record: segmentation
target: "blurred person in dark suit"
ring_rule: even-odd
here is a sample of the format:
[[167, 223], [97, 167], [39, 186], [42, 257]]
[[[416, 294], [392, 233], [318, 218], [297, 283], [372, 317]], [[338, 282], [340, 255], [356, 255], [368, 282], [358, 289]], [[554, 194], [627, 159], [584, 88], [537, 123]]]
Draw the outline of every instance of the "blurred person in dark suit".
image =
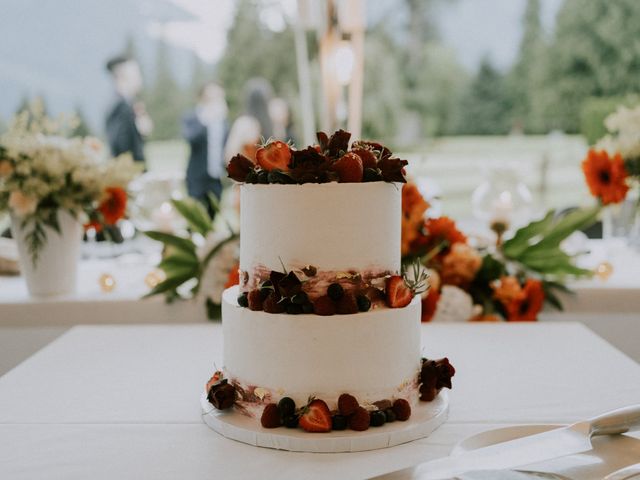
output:
[[195, 109], [184, 116], [182, 123], [182, 132], [185, 139], [190, 144], [190, 152], [186, 175], [187, 192], [190, 196], [199, 200], [207, 206], [212, 217], [214, 213], [211, 209], [208, 199], [208, 194], [212, 193], [219, 200], [222, 193], [222, 185], [221, 178], [226, 176], [224, 156], [224, 151], [229, 131], [227, 117], [228, 109], [225, 97], [225, 91], [220, 85], [210, 82], [203, 86], [199, 93], [197, 105]]
[[153, 124], [147, 113], [143, 103], [136, 98], [143, 86], [142, 75], [138, 63], [130, 57], [118, 56], [108, 61], [106, 67], [110, 73], [114, 84], [116, 98], [108, 113], [106, 120], [106, 133], [111, 152], [115, 156], [129, 152], [136, 162], [145, 162], [144, 149], [144, 137], [150, 134], [153, 128]]

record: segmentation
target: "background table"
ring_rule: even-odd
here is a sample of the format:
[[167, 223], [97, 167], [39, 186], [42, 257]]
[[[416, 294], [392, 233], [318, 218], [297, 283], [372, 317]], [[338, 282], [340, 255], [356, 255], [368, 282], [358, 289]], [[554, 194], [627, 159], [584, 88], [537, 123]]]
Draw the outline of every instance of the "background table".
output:
[[[449, 421], [428, 438], [386, 450], [351, 454], [304, 454], [269, 450], [245, 445], [221, 437], [202, 423], [198, 397], [215, 364], [221, 366], [221, 329], [219, 325], [145, 326], [77, 326], [1, 378], [0, 386], [0, 478], [124, 478], [263, 478], [360, 478], [376, 475], [447, 454], [453, 444], [470, 434], [507, 424], [536, 423], [566, 423], [640, 400], [640, 366], [579, 324], [536, 324], [424, 325], [423, 335], [424, 352], [433, 357], [448, 356], [457, 367]], [[627, 438], [610, 441], [624, 442], [625, 462], [640, 461], [640, 441]]]

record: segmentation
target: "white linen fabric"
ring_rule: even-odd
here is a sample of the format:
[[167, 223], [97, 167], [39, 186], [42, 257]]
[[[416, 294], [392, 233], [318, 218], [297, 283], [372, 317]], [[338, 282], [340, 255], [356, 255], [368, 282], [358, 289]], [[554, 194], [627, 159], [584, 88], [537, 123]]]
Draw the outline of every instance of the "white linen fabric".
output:
[[[199, 396], [216, 363], [220, 366], [222, 349], [220, 324], [168, 326], [77, 326], [0, 379], [0, 478], [146, 478], [162, 479], [177, 478], [365, 478], [445, 455], [458, 440], [477, 432], [507, 424], [538, 423], [567, 423], [640, 400], [640, 366], [578, 323], [423, 325], [422, 332], [425, 353], [434, 358], [448, 356], [456, 368], [449, 421], [428, 438], [387, 450], [347, 454], [303, 454], [262, 449], [227, 440], [207, 428], [201, 421]], [[640, 441], [625, 437], [603, 440], [612, 443], [611, 452], [619, 452], [616, 467], [640, 459]]]

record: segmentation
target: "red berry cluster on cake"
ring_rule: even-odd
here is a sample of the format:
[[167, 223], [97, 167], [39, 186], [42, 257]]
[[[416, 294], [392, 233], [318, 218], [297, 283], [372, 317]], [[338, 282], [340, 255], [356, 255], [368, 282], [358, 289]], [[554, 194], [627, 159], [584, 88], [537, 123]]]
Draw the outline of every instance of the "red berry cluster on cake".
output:
[[406, 161], [395, 157], [389, 149], [375, 142], [356, 141], [349, 147], [350, 134], [341, 130], [330, 137], [319, 132], [317, 144], [300, 151], [280, 141], [270, 141], [257, 150], [256, 163], [239, 154], [228, 165], [229, 176], [240, 184], [241, 223], [239, 284], [223, 293], [224, 368], [206, 384], [209, 402], [218, 409], [239, 412], [254, 418], [263, 428], [298, 427], [311, 433], [346, 429], [361, 431], [390, 422], [408, 420], [417, 402], [434, 400], [441, 388], [450, 388], [454, 370], [446, 358], [437, 361], [421, 359], [420, 292], [427, 288], [426, 274], [418, 268], [401, 271], [400, 256], [401, 185], [405, 180]]

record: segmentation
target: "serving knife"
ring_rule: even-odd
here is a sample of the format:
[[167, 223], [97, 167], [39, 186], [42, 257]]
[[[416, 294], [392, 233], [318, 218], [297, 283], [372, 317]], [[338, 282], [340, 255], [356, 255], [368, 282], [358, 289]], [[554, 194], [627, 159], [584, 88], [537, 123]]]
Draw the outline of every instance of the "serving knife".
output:
[[578, 422], [568, 426], [504, 442], [421, 464], [412, 469], [411, 478], [422, 480], [442, 480], [451, 478], [469, 471], [482, 470], [498, 470], [514, 468], [560, 457], [581, 453], [592, 449], [591, 438], [597, 435], [614, 435], [636, 430], [640, 428], [640, 404], [621, 408], [585, 421]]

